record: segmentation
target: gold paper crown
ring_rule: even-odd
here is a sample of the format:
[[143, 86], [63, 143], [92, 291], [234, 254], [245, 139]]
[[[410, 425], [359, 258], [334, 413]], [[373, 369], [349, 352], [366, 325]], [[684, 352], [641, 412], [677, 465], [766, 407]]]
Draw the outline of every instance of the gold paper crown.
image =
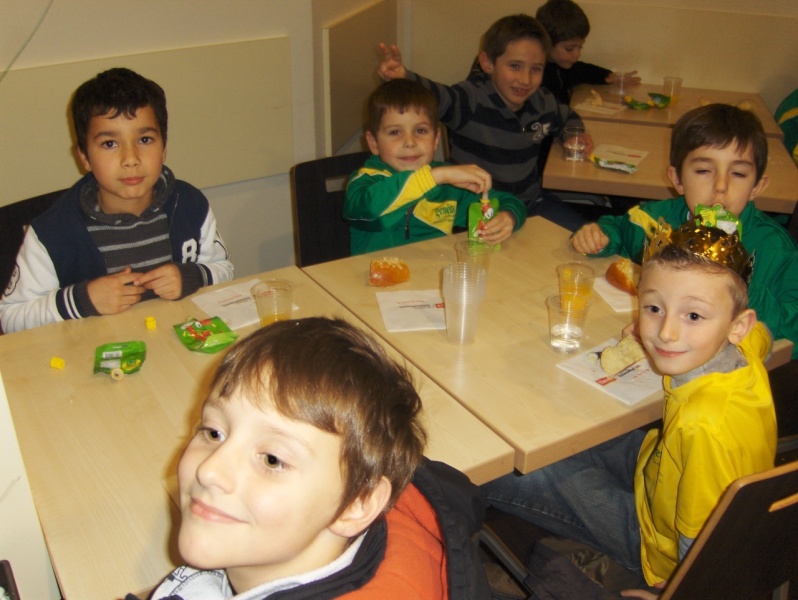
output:
[[645, 252], [644, 261], [652, 258], [659, 254], [666, 246], [678, 246], [694, 254], [704, 257], [733, 271], [748, 285], [752, 274], [754, 258], [744, 248], [737, 232], [729, 234], [718, 228], [700, 224], [697, 220], [692, 220], [685, 223], [675, 230], [662, 221], [660, 223], [661, 228], [648, 244]]

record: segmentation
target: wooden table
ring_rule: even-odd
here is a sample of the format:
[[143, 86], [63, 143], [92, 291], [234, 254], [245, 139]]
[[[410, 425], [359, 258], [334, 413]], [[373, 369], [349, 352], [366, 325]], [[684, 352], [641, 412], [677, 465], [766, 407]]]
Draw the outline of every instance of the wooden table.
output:
[[[699, 88], [682, 87], [677, 104], [661, 109], [640, 110], [627, 107], [620, 111], [609, 115], [591, 111], [586, 107], [577, 109], [580, 116], [587, 121], [605, 121], [668, 127], [672, 127], [681, 116], [693, 109], [708, 103], [721, 103], [737, 105], [746, 101], [750, 106], [750, 110], [759, 118], [768, 137], [783, 140], [783, 132], [759, 95], [755, 93], [703, 89]], [[583, 103], [591, 100], [591, 89], [596, 90], [606, 102], [619, 103], [619, 97], [611, 93], [611, 86], [591, 85], [584, 84], [575, 87], [570, 106], [574, 108]], [[648, 92], [662, 93], [663, 88], [662, 84], [643, 84], [628, 91], [635, 100], [644, 102], [649, 100]]]
[[[581, 162], [565, 161], [560, 145], [555, 145], [549, 155], [543, 174], [543, 186], [548, 189], [623, 196], [644, 199], [663, 199], [678, 196], [676, 190], [671, 187], [665, 171], [669, 164], [670, 138], [671, 130], [667, 128], [606, 121], [588, 121], [586, 124], [596, 146], [606, 144], [647, 151], [648, 155], [641, 161], [636, 172], [631, 174], [615, 170], [601, 168], [589, 161]], [[769, 185], [755, 201], [760, 210], [792, 214], [798, 199], [798, 170], [781, 141], [768, 137], [768, 161], [766, 172], [769, 177]]]
[[[53, 566], [64, 597], [70, 600], [107, 600], [150, 587], [181, 562], [176, 549], [176, 526], [180, 516], [166, 493], [180, 455], [198, 418], [209, 380], [223, 353], [208, 355], [185, 350], [172, 329], [172, 325], [203, 314], [190, 299], [177, 302], [149, 301], [121, 315], [64, 322], [0, 337], [0, 364], [25, 466]], [[424, 421], [429, 431], [428, 457], [448, 462], [467, 473], [478, 484], [512, 471], [513, 450], [438, 386], [414, 370], [424, 404]], [[103, 343], [143, 339], [147, 345], [147, 358], [141, 371], [116, 382], [104, 374], [92, 374], [94, 349]], [[295, 266], [268, 273], [295, 282], [295, 316], [338, 315], [366, 329], [364, 325]], [[53, 355], [66, 359], [63, 371], [49, 367]], [[148, 331], [143, 323], [146, 316], [156, 316], [158, 329]], [[254, 325], [241, 329], [242, 335], [254, 330]]]
[[[401, 257], [409, 266], [412, 280], [390, 289], [421, 290], [439, 288], [440, 269], [455, 261], [454, 242], [466, 234], [445, 237], [304, 268], [318, 283], [515, 448], [515, 468], [525, 473], [660, 418], [662, 393], [656, 392], [634, 406], [627, 406], [555, 366], [563, 357], [550, 349], [545, 297], [557, 292], [556, 265], [581, 258], [570, 246], [567, 231], [541, 218], [531, 218], [491, 259], [486, 298], [481, 307], [476, 342], [463, 348], [449, 343], [441, 330], [390, 333], [386, 329], [374, 294], [380, 289], [367, 286], [370, 259], [386, 255]], [[585, 349], [620, 335], [622, 328], [632, 320], [632, 313], [616, 313], [598, 296], [590, 309], [584, 342]], [[612, 259], [591, 259], [600, 276]]]

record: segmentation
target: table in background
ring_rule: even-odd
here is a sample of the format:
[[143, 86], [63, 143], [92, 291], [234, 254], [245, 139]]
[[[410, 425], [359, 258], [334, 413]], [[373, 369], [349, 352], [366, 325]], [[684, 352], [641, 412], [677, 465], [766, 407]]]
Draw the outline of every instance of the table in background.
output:
[[[759, 118], [768, 137], [783, 140], [783, 132], [760, 96], [754, 93], [682, 87], [677, 104], [661, 109], [640, 110], [627, 107], [620, 111], [610, 115], [602, 114], [585, 109], [577, 111], [584, 121], [605, 121], [660, 126], [670, 128], [685, 113], [704, 104], [711, 103], [722, 103], [736, 105], [742, 102], [748, 102], [753, 113]], [[591, 99], [590, 89], [596, 90], [606, 102], [619, 103], [619, 96], [611, 94], [611, 87], [604, 85], [590, 85], [584, 84], [575, 87], [570, 105], [573, 108]], [[664, 87], [660, 84], [642, 84], [638, 87], [630, 89], [629, 94], [636, 100], [645, 102], [649, 100], [648, 92], [662, 93]]]
[[[556, 264], [584, 258], [571, 248], [566, 230], [539, 217], [533, 217], [491, 258], [486, 298], [481, 307], [475, 344], [461, 347], [448, 343], [445, 331], [437, 330], [391, 333], [386, 330], [375, 295], [379, 291], [439, 289], [441, 268], [455, 261], [454, 243], [466, 234], [435, 239], [303, 268], [305, 272], [381, 336], [513, 446], [516, 451], [515, 468], [525, 473], [660, 418], [662, 394], [661, 390], [630, 407], [555, 366], [565, 358], [551, 350], [545, 298], [557, 292]], [[620, 335], [622, 328], [632, 320], [632, 313], [616, 313], [598, 296], [591, 306], [582, 347], [586, 349]], [[368, 287], [369, 260], [387, 255], [402, 258], [410, 267], [411, 281], [389, 288]], [[612, 259], [590, 259], [600, 277]]]
[[[548, 189], [622, 196], [643, 199], [663, 199], [678, 196], [676, 190], [672, 188], [666, 174], [669, 163], [670, 139], [671, 130], [667, 128], [606, 121], [588, 121], [587, 128], [596, 146], [606, 144], [647, 151], [648, 155], [641, 161], [635, 174], [599, 167], [590, 161], [578, 162], [564, 160], [561, 145], [555, 144], [550, 153], [543, 174], [543, 186]], [[764, 211], [792, 214], [798, 199], [798, 169], [781, 141], [768, 136], [768, 161], [766, 171], [769, 178], [769, 184], [762, 194], [755, 199], [756, 206]]]
[[[48, 550], [64, 597], [70, 600], [110, 600], [154, 585], [179, 563], [175, 536], [179, 513], [167, 494], [167, 482], [173, 479], [179, 457], [199, 416], [210, 379], [223, 353], [209, 355], [186, 350], [171, 326], [205, 314], [188, 298], [178, 302], [148, 301], [120, 315], [63, 322], [0, 337], [0, 362], [12, 416]], [[512, 471], [513, 450], [437, 385], [412, 368], [424, 403], [424, 420], [430, 436], [426, 456], [447, 462], [465, 472], [478, 484]], [[368, 328], [295, 266], [270, 272], [264, 276], [290, 279], [295, 285], [295, 316], [339, 316], [368, 331]], [[116, 382], [105, 374], [92, 374], [95, 348], [103, 343], [141, 339], [147, 343], [147, 357], [141, 371]], [[53, 355], [66, 359], [65, 370], [49, 367]], [[144, 317], [156, 316], [157, 329], [146, 330]], [[256, 324], [241, 329], [242, 336], [256, 329]], [[392, 348], [389, 353], [402, 360]]]

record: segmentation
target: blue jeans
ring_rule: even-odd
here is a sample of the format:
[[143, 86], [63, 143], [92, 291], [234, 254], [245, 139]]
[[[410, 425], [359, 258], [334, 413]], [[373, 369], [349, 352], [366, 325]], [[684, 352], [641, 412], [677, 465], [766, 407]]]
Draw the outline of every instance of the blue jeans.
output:
[[526, 475], [510, 474], [481, 486], [490, 505], [531, 522], [555, 534], [587, 544], [607, 554], [628, 569], [638, 573], [642, 572], [640, 553], [641, 544], [639, 526], [635, 505], [633, 483], [638, 453], [645, 435], [644, 431], [636, 430]]

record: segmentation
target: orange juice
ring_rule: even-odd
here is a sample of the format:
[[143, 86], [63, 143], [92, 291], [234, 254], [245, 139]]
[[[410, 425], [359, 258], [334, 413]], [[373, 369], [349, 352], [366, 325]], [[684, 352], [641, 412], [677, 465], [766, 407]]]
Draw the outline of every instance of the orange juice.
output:
[[260, 317], [261, 326], [264, 327], [278, 321], [287, 320], [289, 317], [289, 315], [282, 313], [278, 313], [274, 314], [262, 315]]

